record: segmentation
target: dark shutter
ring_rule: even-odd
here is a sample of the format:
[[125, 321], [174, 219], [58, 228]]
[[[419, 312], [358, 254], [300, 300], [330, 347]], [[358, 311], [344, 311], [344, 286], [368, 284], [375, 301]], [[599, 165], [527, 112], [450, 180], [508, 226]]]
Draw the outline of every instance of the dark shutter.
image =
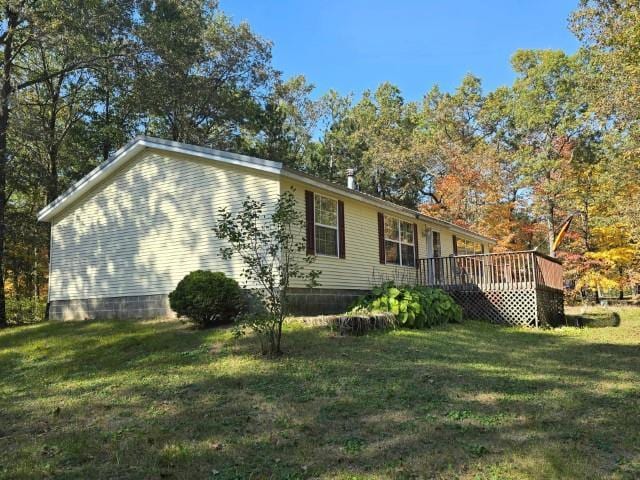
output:
[[339, 258], [346, 258], [345, 233], [344, 203], [340, 200], [338, 202], [338, 225], [339, 233], [338, 231], [339, 239]]
[[418, 230], [418, 225], [414, 223], [413, 225], [414, 239], [415, 260], [415, 267], [418, 268], [419, 262], [418, 263], [419, 251]]
[[481, 253], [484, 254], [485, 252], [485, 245], [483, 244], [481, 244]]
[[314, 213], [314, 193], [311, 191], [305, 191], [305, 198], [306, 220], [306, 251], [307, 255], [315, 255], [315, 236]]
[[384, 215], [379, 212], [378, 215], [378, 225], [379, 247], [379, 260], [381, 264], [385, 264], [385, 256], [384, 233]]
[[457, 238], [454, 234], [452, 237], [453, 247], [453, 253], [454, 255], [458, 255], [458, 251]]

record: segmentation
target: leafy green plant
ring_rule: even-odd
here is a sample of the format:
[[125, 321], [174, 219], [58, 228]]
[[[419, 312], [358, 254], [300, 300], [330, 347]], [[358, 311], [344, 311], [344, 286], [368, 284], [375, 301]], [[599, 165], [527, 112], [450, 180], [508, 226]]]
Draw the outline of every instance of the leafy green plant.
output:
[[245, 302], [245, 296], [241, 288], [236, 281], [227, 277], [223, 272], [216, 272], [197, 270], [186, 275], [178, 284], [175, 290], [169, 294], [170, 307], [180, 316], [187, 317], [199, 326], [204, 327], [231, 322], [244, 310]]
[[44, 321], [46, 309], [46, 301], [32, 297], [19, 297], [7, 296], [6, 301], [6, 317], [9, 325], [21, 325], [35, 323]]
[[421, 300], [422, 310], [424, 317], [424, 326], [431, 326], [446, 323], [458, 322], [462, 321], [463, 312], [461, 307], [455, 301], [451, 296], [441, 289], [424, 287], [415, 287], [413, 290], [418, 293]]
[[349, 454], [354, 454], [358, 453], [362, 451], [365, 445], [364, 440], [356, 437], [351, 437], [346, 440], [344, 444], [344, 450]]
[[373, 289], [370, 294], [360, 297], [351, 307], [352, 312], [367, 310], [374, 312], [390, 312], [395, 315], [400, 325], [409, 328], [425, 328], [449, 322], [456, 322], [462, 320], [462, 310], [449, 295], [442, 290], [424, 287], [402, 286], [398, 287], [392, 282], [387, 282], [382, 285]]

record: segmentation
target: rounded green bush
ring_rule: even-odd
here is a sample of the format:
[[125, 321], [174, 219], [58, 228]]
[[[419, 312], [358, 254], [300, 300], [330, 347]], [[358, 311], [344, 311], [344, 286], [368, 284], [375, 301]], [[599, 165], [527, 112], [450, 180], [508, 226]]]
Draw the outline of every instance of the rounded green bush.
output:
[[186, 275], [178, 284], [175, 290], [168, 295], [171, 308], [181, 317], [187, 317], [201, 327], [205, 327], [232, 322], [245, 309], [245, 295], [237, 282], [220, 272], [197, 270]]

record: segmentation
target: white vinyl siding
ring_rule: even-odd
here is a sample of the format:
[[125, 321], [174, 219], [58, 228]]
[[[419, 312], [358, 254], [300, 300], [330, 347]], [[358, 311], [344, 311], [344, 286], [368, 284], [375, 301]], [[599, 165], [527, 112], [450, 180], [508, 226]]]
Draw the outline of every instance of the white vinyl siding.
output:
[[[378, 284], [385, 280], [394, 279], [402, 283], [415, 282], [416, 268], [387, 264], [381, 264], [379, 260], [378, 212], [382, 212], [386, 215], [394, 216], [410, 223], [418, 223], [420, 250], [420, 257], [426, 256], [426, 236], [421, 236], [427, 224], [408, 215], [402, 216], [334, 192], [326, 192], [320, 187], [307, 185], [301, 182], [283, 179], [282, 190], [287, 191], [293, 186], [300, 211], [304, 219], [304, 190], [312, 190], [317, 194], [324, 195], [344, 201], [345, 243], [345, 258], [326, 256], [317, 256], [311, 267], [322, 272], [319, 278], [320, 288], [337, 289], [366, 289]], [[305, 282], [295, 279], [291, 286], [301, 288], [305, 287]]]
[[[409, 214], [403, 215], [332, 191], [245, 167], [156, 150], [148, 149], [141, 152], [91, 190], [55, 215], [51, 223], [50, 301], [58, 300], [168, 294], [189, 271], [201, 269], [223, 272], [242, 283], [241, 273], [243, 266], [239, 260], [225, 261], [219, 255], [221, 244], [212, 230], [219, 207], [226, 206], [237, 211], [247, 196], [273, 207], [279, 193], [295, 186], [301, 216], [305, 215], [304, 191], [309, 190], [344, 203], [345, 223], [345, 257], [318, 255], [312, 267], [322, 271], [320, 288], [365, 289], [391, 278], [402, 283], [415, 281], [415, 268], [379, 264], [378, 213], [395, 217], [402, 221], [418, 224], [417, 242], [421, 259], [427, 255], [427, 229], [437, 228], [441, 235], [442, 256], [452, 254], [452, 232], [445, 227], [420, 220]], [[304, 287], [306, 282], [295, 280], [292, 286]]]
[[193, 270], [202, 269], [224, 272], [240, 281], [241, 264], [238, 260], [224, 261], [219, 254], [221, 243], [212, 231], [218, 209], [224, 206], [237, 209], [248, 196], [273, 206], [280, 189], [278, 176], [211, 161], [151, 151], [141, 153], [122, 169], [57, 216], [52, 223], [50, 287], [50, 300], [161, 294], [170, 293], [183, 276]]
[[[393, 279], [401, 283], [413, 283], [416, 278], [416, 268], [382, 263], [379, 262], [378, 211], [387, 216], [394, 217], [405, 222], [418, 225], [418, 237], [412, 240], [418, 242], [419, 258], [427, 257], [427, 229], [437, 229], [440, 234], [441, 254], [445, 256], [451, 255], [453, 233], [441, 225], [417, 219], [409, 215], [404, 216], [333, 192], [327, 192], [316, 186], [310, 186], [298, 181], [282, 179], [281, 191], [290, 191], [292, 186], [295, 190], [295, 194], [303, 219], [305, 202], [304, 195], [305, 190], [312, 190], [317, 194], [324, 195], [344, 201], [345, 241], [345, 258], [325, 256], [317, 256], [312, 268], [322, 272], [319, 278], [320, 288], [337, 289], [367, 289], [379, 284], [383, 281]], [[301, 288], [305, 287], [305, 282], [294, 279], [291, 286]], [[457, 232], [458, 239], [463, 237]]]

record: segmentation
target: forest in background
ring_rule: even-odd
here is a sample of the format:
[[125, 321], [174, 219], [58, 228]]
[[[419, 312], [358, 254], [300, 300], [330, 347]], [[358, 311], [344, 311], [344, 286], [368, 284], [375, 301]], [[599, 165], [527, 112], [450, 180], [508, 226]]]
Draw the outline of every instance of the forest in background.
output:
[[511, 86], [484, 92], [481, 79], [469, 73], [451, 93], [432, 86], [419, 101], [408, 101], [391, 79], [373, 91], [346, 93], [331, 91], [317, 96], [311, 80], [302, 75], [286, 77], [271, 64], [272, 44], [243, 23], [234, 23], [213, 0], [3, 0], [0, 31], [0, 327], [17, 314], [16, 304], [46, 300], [49, 228], [35, 220], [39, 210], [138, 133], [273, 159], [341, 184], [348, 168], [354, 168], [359, 189], [497, 238], [497, 250], [548, 249], [555, 233], [568, 215], [576, 215], [559, 253], [574, 292], [583, 289], [624, 291], [640, 282], [640, 0], [582, 0], [567, 24], [583, 44], [575, 55], [555, 50], [518, 50], [510, 60], [517, 77]]

